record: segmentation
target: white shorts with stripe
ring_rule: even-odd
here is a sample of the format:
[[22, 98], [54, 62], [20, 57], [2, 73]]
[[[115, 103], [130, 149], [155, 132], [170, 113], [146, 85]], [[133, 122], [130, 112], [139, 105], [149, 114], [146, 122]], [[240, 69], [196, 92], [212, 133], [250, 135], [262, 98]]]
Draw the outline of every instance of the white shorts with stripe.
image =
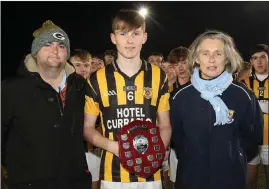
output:
[[96, 156], [95, 154], [91, 152], [87, 152], [86, 154], [85, 152], [87, 162], [88, 168], [91, 173], [92, 177], [92, 181], [98, 181], [99, 179], [100, 164], [101, 160], [100, 157]]
[[175, 183], [176, 181], [177, 168], [178, 160], [176, 156], [176, 154], [174, 150], [175, 149], [171, 149], [170, 154], [170, 180]]
[[128, 183], [114, 182], [104, 181], [102, 180], [101, 182], [100, 189], [162, 189], [162, 184], [161, 180], [148, 182], [134, 182]]

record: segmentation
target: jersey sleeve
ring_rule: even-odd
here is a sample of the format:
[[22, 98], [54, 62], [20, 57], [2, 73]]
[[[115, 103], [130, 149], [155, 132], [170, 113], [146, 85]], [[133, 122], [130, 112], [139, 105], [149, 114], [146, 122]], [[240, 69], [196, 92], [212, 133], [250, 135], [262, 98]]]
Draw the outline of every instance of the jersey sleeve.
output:
[[88, 114], [98, 116], [100, 111], [99, 104], [97, 100], [97, 94], [92, 85], [90, 80], [88, 78], [87, 82], [86, 91], [85, 99], [86, 99], [84, 111], [87, 115]]
[[168, 79], [166, 75], [162, 81], [160, 91], [160, 98], [158, 106], [158, 108], [157, 112], [169, 111], [170, 110], [169, 99], [170, 96], [168, 84]]

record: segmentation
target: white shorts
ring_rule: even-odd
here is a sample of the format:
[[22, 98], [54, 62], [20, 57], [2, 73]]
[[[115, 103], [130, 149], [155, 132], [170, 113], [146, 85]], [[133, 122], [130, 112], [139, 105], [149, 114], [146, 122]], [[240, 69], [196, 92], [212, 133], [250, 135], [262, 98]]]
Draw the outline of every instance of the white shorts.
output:
[[171, 148], [170, 155], [170, 180], [175, 183], [176, 181], [177, 168], [178, 160], [176, 156], [176, 154], [174, 150], [172, 149]]
[[100, 162], [101, 161], [100, 157], [96, 156], [94, 153], [88, 152], [86, 153], [85, 153], [88, 166], [89, 171], [91, 172], [92, 177], [92, 181], [98, 181], [99, 179]]
[[161, 180], [148, 182], [134, 182], [128, 183], [114, 182], [104, 181], [102, 180], [101, 182], [100, 189], [162, 189], [162, 184]]
[[259, 152], [255, 158], [254, 158], [249, 162], [248, 163], [248, 164], [253, 165], [259, 165], [257, 164], [261, 163], [265, 165], [268, 165], [268, 145], [263, 145], [259, 147]]

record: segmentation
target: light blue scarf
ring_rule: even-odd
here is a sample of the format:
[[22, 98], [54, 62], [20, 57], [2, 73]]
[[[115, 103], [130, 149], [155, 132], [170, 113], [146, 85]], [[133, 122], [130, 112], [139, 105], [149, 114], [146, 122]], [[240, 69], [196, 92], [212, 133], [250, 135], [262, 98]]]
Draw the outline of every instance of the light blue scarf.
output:
[[195, 67], [191, 80], [191, 82], [195, 88], [196, 89], [201, 93], [201, 98], [202, 98], [210, 102], [216, 114], [216, 121], [213, 126], [219, 125], [223, 125], [227, 123], [229, 119], [228, 118], [229, 113], [227, 107], [220, 97], [218, 97], [218, 95], [222, 95], [223, 91], [225, 91], [232, 82], [233, 80], [232, 74], [231, 74], [226, 71], [224, 71], [221, 75], [214, 79], [210, 80], [204, 80], [200, 78], [199, 73], [199, 69]]

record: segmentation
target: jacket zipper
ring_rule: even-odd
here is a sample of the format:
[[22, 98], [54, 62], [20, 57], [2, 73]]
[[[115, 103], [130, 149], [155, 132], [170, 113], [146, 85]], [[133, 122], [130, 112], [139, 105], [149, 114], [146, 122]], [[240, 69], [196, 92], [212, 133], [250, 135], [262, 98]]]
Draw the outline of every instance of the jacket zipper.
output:
[[[58, 103], [61, 116], [62, 119], [63, 115], [64, 109], [62, 104], [59, 98], [59, 94], [56, 94], [57, 99]], [[72, 120], [71, 133], [73, 137], [74, 135], [74, 115], [72, 115]], [[68, 87], [67, 85], [67, 89], [65, 97], [65, 102], [66, 102], [68, 95], [68, 94], [71, 90], [72, 88], [70, 84]], [[60, 87], [59, 90], [60, 92]]]
[[59, 98], [59, 94], [56, 94], [57, 99], [60, 112], [61, 117], [62, 119], [63, 114], [62, 105]]
[[245, 166], [243, 152], [245, 152], [241, 149], [240, 145], [240, 141], [238, 139], [237, 144], [239, 159], [240, 163], [246, 177], [247, 174], [247, 171]]
[[[211, 105], [208, 101], [209, 109], [209, 152], [211, 153], [211, 125], [212, 121], [211, 118], [212, 120], [211, 111]], [[210, 164], [211, 160], [211, 154], [209, 156], [209, 169], [211, 169], [211, 162]], [[211, 188], [211, 175], [209, 175], [209, 185]]]
[[211, 134], [211, 125], [212, 121], [211, 118], [212, 120], [211, 113], [211, 105], [208, 101], [209, 107], [209, 131]]
[[[61, 116], [62, 119], [63, 115], [63, 111], [64, 111], [62, 107], [62, 104], [59, 98], [59, 94], [56, 94], [58, 103]], [[74, 115], [72, 115], [72, 120], [71, 133], [73, 137], [74, 135]], [[71, 88], [67, 91], [66, 90], [65, 101], [66, 101], [68, 93], [70, 92]], [[60, 87], [59, 90], [60, 92]]]
[[75, 123], [74, 118], [74, 114], [72, 114], [72, 120], [71, 133], [73, 137], [74, 135], [74, 121]]
[[[71, 133], [73, 137], [74, 135], [74, 122], [75, 124], [74, 114], [72, 114], [72, 120]], [[67, 99], [68, 95], [72, 88], [72, 86], [70, 85], [68, 86], [67, 87], [66, 95], [65, 98], [66, 96], [65, 101], [67, 101]]]

